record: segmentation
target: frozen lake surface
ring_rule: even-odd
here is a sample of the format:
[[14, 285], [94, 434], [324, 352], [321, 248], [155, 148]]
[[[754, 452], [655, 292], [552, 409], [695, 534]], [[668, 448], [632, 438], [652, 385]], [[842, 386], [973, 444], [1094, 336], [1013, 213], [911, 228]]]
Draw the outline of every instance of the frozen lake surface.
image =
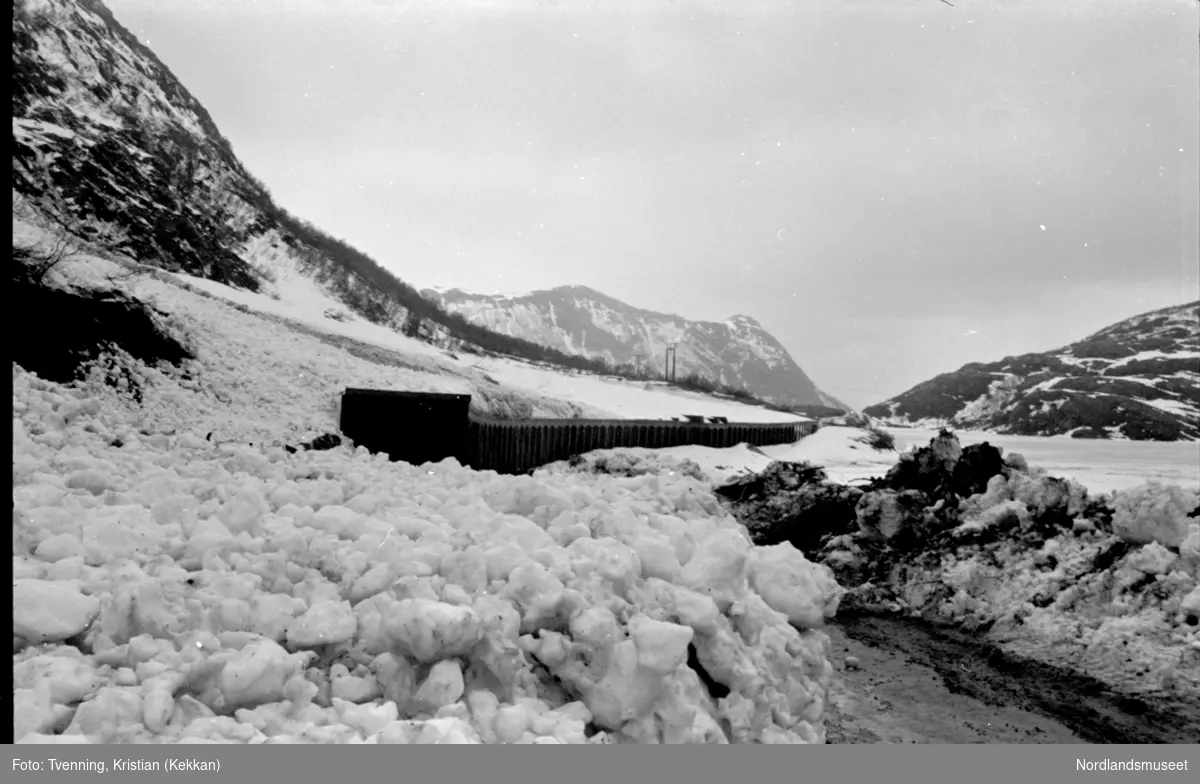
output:
[[[1075, 479], [1095, 494], [1131, 488], [1152, 479], [1200, 491], [1200, 445], [1193, 442], [1151, 442], [1083, 440], [1060, 436], [1048, 437], [1001, 435], [975, 431], [954, 431], [963, 445], [987, 442], [1002, 448], [1005, 454], [1021, 453], [1031, 465], [1043, 467], [1052, 475]], [[937, 433], [937, 429], [909, 428], [887, 428], [896, 438], [896, 451], [876, 451], [858, 440], [866, 434], [857, 428], [827, 426], [795, 443], [753, 448], [743, 445], [725, 449], [696, 446], [673, 447], [658, 451], [697, 462], [716, 484], [722, 484], [738, 474], [761, 472], [772, 460], [808, 461], [824, 467], [831, 481], [853, 483], [885, 475], [904, 451], [927, 444]]]
[[[1043, 437], [994, 434], [956, 429], [956, 434], [963, 445], [987, 441], [1003, 449], [1005, 454], [1016, 452], [1022, 454], [1030, 464], [1044, 467], [1051, 474], [1073, 479], [1081, 483], [1094, 493], [1127, 489], [1152, 479], [1193, 489], [1200, 488], [1200, 445], [1194, 442], [1111, 441], [1078, 439], [1062, 436]], [[926, 445], [937, 433], [935, 429], [904, 428], [889, 428], [895, 437], [898, 450], [903, 451], [913, 446]]]

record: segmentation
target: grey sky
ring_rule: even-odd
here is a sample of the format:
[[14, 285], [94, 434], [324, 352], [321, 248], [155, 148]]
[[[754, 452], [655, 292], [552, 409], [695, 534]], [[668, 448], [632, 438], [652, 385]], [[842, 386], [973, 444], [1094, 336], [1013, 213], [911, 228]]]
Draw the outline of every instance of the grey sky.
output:
[[366, 252], [413, 285], [456, 286], [481, 293], [585, 284], [635, 305], [703, 320], [750, 314], [780, 339], [819, 386], [856, 406], [868, 405], [964, 363], [1055, 347], [1136, 312], [1197, 298], [1200, 241], [1198, 3], [1193, 0], [957, 0], [873, 0], [558, 2], [334, 2], [323, 0], [106, 0], [120, 21], [152, 48], [209, 110], [237, 153], [284, 207]]

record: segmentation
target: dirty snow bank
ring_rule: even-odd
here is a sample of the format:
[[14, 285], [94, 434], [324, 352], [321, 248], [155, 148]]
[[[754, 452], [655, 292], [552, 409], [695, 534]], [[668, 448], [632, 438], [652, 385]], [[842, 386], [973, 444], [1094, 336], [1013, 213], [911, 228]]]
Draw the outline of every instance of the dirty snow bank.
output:
[[787, 541], [830, 568], [847, 591], [841, 611], [910, 615], [965, 631], [1011, 655], [1096, 679], [1107, 690], [1144, 706], [1144, 724], [1165, 738], [1200, 736], [1200, 558], [1200, 496], [1190, 490], [1153, 483], [1108, 497], [1091, 498], [1079, 483], [1051, 477], [1022, 458], [987, 445], [961, 446], [952, 434], [944, 434], [904, 458], [883, 479], [862, 489], [831, 482], [819, 467], [776, 462], [764, 472], [718, 489], [759, 545]]
[[143, 366], [139, 378], [149, 398], [171, 392], [174, 433], [164, 432], [98, 376], [68, 388], [13, 367], [14, 688], [16, 737], [29, 742], [442, 743], [821, 743], [828, 678], [828, 636], [815, 628], [835, 612], [841, 592], [827, 568], [812, 564], [791, 546], [756, 548], [703, 482], [681, 472], [652, 470], [625, 477], [557, 465], [526, 478], [471, 471], [449, 461], [419, 468], [348, 448], [293, 454], [277, 447], [211, 443], [204, 433], [229, 414], [207, 394], [167, 384]]

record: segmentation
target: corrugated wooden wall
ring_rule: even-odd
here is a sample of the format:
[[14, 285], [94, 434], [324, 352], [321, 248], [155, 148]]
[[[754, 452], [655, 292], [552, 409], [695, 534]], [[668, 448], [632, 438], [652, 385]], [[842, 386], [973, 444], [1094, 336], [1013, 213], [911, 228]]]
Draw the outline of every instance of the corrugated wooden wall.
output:
[[595, 420], [492, 420], [471, 416], [467, 441], [467, 464], [479, 470], [494, 470], [500, 473], [522, 473], [538, 466], [597, 449], [620, 447], [658, 448], [694, 444], [716, 447], [726, 447], [744, 443], [760, 446], [794, 442], [816, 430], [816, 422], [703, 424], [663, 421]]

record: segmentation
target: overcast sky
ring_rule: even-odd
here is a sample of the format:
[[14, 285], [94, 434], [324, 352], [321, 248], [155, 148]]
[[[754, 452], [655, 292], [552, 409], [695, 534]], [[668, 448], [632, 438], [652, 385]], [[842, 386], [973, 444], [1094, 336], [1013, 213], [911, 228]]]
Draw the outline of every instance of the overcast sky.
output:
[[823, 390], [863, 407], [965, 363], [1056, 347], [1137, 312], [1196, 299], [1200, 218], [1199, 4], [1193, 0], [950, 0], [728, 0], [390, 2], [386, 0], [105, 0], [121, 22], [150, 46], [206, 107], [249, 169], [267, 184], [282, 206], [364, 251], [409, 283], [511, 292], [581, 283], [641, 307], [709, 321], [744, 313], [759, 319]]

